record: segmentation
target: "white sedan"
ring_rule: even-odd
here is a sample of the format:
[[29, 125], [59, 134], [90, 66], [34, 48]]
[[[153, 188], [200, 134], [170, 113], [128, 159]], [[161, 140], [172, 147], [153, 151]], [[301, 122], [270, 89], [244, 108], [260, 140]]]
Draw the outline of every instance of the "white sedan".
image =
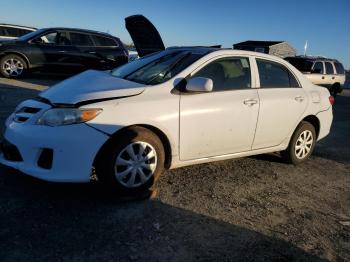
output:
[[35, 177], [50, 181], [65, 182], [88, 182], [94, 166], [99, 180], [117, 189], [130, 193], [149, 188], [164, 170], [201, 163], [280, 151], [285, 160], [296, 165], [307, 160], [312, 153], [316, 142], [329, 134], [332, 121], [332, 98], [327, 89], [312, 84], [294, 67], [282, 59], [264, 54], [244, 51], [197, 47], [189, 48], [172, 48], [146, 56], [109, 72], [88, 71], [64, 81], [41, 93], [37, 98], [21, 103], [7, 121], [0, 162]]

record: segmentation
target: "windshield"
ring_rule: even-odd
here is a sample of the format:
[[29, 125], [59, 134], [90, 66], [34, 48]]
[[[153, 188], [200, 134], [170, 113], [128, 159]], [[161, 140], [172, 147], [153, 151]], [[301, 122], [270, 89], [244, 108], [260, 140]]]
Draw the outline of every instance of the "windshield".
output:
[[193, 53], [189, 51], [179, 50], [171, 52], [165, 51], [160, 53], [152, 54], [139, 59], [117, 68], [110, 73], [114, 76], [142, 84], [153, 85], [159, 84], [165, 82], [179, 73], [187, 67], [196, 61], [200, 58], [203, 57], [204, 53]]
[[285, 59], [286, 60], [300, 71], [303, 72], [310, 72], [313, 64], [313, 62], [305, 59], [299, 58], [294, 58], [290, 57]]
[[22, 36], [18, 38], [18, 40], [23, 41], [27, 41], [36, 36], [41, 34], [46, 30], [44, 29], [39, 29], [39, 30], [32, 32], [29, 33]]

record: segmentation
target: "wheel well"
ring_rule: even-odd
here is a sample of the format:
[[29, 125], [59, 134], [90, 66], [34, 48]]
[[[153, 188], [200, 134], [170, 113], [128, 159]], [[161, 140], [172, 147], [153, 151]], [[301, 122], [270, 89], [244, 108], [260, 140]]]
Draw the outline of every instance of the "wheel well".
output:
[[315, 116], [314, 115], [310, 115], [306, 117], [301, 121], [304, 121], [308, 122], [314, 126], [316, 133], [316, 137], [318, 137], [320, 129], [320, 123], [319, 119]]
[[0, 58], [2, 58], [8, 55], [12, 55], [10, 54], [16, 55], [22, 58], [26, 63], [28, 69], [30, 65], [29, 60], [24, 54], [16, 52], [11, 51], [9, 52], [3, 53], [1, 57]]
[[94, 163], [96, 162], [96, 161], [103, 152], [112, 138], [119, 136], [125, 132], [126, 132], [132, 127], [142, 127], [149, 130], [159, 137], [162, 143], [164, 148], [165, 158], [165, 162], [164, 167], [168, 169], [170, 167], [172, 154], [170, 142], [167, 136], [159, 129], [153, 126], [144, 124], [137, 124], [139, 125], [135, 125], [124, 127], [116, 132], [112, 135], [111, 136], [100, 149], [95, 158]]

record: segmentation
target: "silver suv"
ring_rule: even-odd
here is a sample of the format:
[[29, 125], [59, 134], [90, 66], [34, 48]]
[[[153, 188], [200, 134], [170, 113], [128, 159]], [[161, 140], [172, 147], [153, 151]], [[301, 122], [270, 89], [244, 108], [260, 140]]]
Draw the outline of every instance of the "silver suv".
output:
[[327, 87], [333, 96], [336, 96], [336, 94], [342, 92], [346, 77], [344, 68], [342, 64], [338, 60], [322, 57], [300, 56], [290, 57], [284, 58], [289, 62], [305, 75], [312, 83], [318, 85], [322, 86]]

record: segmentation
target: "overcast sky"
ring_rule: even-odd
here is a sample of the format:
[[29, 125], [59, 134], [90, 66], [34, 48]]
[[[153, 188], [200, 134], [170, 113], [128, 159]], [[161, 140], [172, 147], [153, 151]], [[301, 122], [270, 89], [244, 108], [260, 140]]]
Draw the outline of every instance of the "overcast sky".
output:
[[158, 29], [166, 46], [179, 45], [208, 45], [221, 44], [225, 47], [232, 47], [233, 43], [248, 40], [286, 40], [302, 55], [305, 42], [308, 39], [308, 55], [320, 55], [338, 59], [343, 62], [346, 68], [350, 69], [350, 0], [317, 0], [305, 0], [275, 1], [271, 0], [227, 1], [222, 0], [206, 1], [188, 0], [184, 1], [148, 0], [131, 1], [103, 0], [96, 1], [82, 0], [12, 0], [10, 1], [2, 1], [0, 11], [0, 22], [9, 23], [39, 27], [39, 28], [56, 26], [73, 27], [91, 29], [108, 32], [119, 37], [126, 43], [130, 43], [131, 39], [124, 27], [124, 17], [135, 14], [142, 14], [149, 18]]

